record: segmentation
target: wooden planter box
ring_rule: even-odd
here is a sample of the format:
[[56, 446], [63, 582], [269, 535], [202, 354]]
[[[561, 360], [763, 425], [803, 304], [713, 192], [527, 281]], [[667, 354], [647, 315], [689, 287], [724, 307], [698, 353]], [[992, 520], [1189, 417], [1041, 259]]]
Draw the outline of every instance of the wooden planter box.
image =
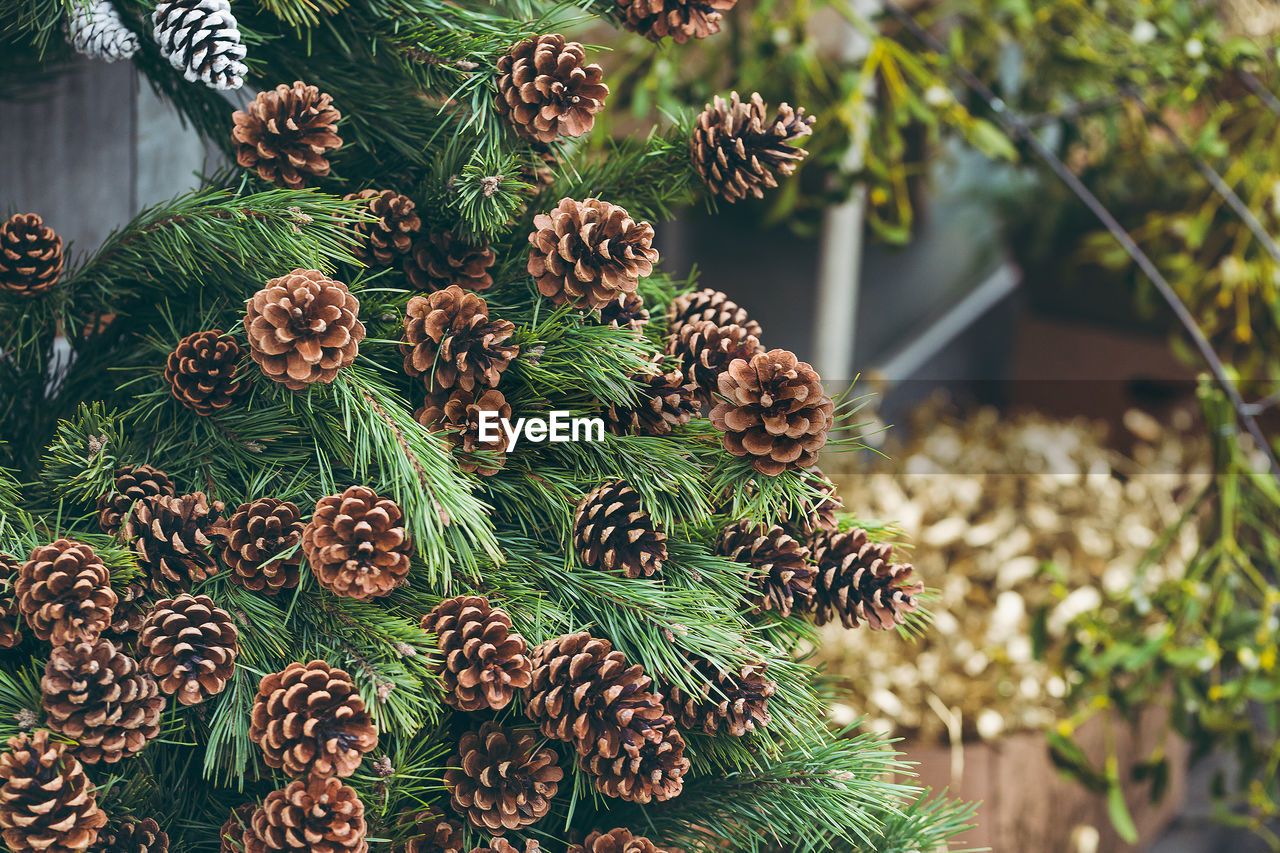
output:
[[[1104, 798], [1061, 776], [1052, 763], [1044, 737], [1039, 732], [1014, 733], [994, 742], [965, 743], [960, 748], [908, 742], [900, 746], [908, 759], [917, 763], [918, 783], [939, 791], [946, 788], [949, 796], [978, 803], [976, 828], [952, 841], [952, 849], [987, 847], [995, 853], [1115, 853], [1142, 849], [1153, 842], [1181, 809], [1186, 790], [1187, 746], [1182, 741], [1171, 741], [1167, 751], [1170, 764], [1169, 788], [1162, 802], [1151, 805], [1146, 784], [1127, 784], [1126, 801], [1142, 839], [1136, 847], [1123, 842], [1111, 826]], [[1155, 710], [1145, 716], [1136, 733], [1122, 722], [1115, 727], [1123, 778], [1128, 780], [1128, 768], [1149, 756], [1157, 741], [1166, 714]], [[1094, 762], [1100, 762], [1104, 753], [1101, 721], [1096, 718], [1081, 728], [1077, 739]], [[1097, 838], [1097, 847], [1090, 846], [1090, 838]]]

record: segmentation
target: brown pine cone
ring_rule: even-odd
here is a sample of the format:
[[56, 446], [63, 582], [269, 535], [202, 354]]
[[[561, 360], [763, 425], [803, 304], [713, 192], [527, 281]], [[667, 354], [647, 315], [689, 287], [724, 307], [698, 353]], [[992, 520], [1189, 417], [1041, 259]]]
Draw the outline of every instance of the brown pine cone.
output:
[[516, 327], [509, 321], [490, 318], [485, 300], [454, 285], [427, 296], [414, 296], [408, 303], [401, 351], [404, 355], [404, 370], [410, 376], [423, 378], [430, 393], [442, 393], [457, 387], [470, 391], [479, 386], [497, 386], [501, 376], [518, 354], [518, 346], [504, 344], [514, 333]]
[[650, 275], [660, 255], [652, 246], [655, 231], [648, 222], [635, 222], [622, 207], [593, 198], [578, 201], [564, 197], [550, 214], [538, 214], [534, 219], [534, 229], [529, 236], [531, 248], [527, 270], [536, 279], [539, 292], [556, 304], [587, 308], [603, 308], [622, 293], [634, 293], [640, 279]]
[[519, 136], [545, 143], [552, 142], [561, 136], [578, 137], [590, 131], [594, 123], [594, 115], [603, 109], [610, 88], [602, 82], [603, 72], [598, 64], [586, 64], [584, 47], [576, 42], [567, 42], [560, 33], [530, 37], [520, 42], [498, 61], [497, 110], [507, 118]]
[[461, 596], [444, 600], [421, 620], [421, 628], [434, 634], [444, 659], [439, 668], [446, 689], [445, 702], [457, 710], [471, 712], [487, 709], [500, 710], [510, 704], [517, 689], [528, 688], [531, 682], [532, 665], [524, 638], [511, 630], [511, 618], [504, 610], [492, 608], [488, 599], [481, 596]]
[[155, 681], [140, 668], [137, 662], [122, 652], [109, 640], [99, 639], [54, 647], [41, 681], [42, 703], [50, 729], [76, 741], [77, 758], [86, 763], [115, 763], [140, 751], [160, 730], [159, 721], [165, 702]]
[[683, 323], [677, 335], [667, 339], [667, 353], [680, 359], [681, 368], [687, 380], [696, 387], [698, 401], [705, 403], [711, 402], [718, 387], [718, 378], [735, 359], [750, 359], [764, 351], [760, 341], [744, 327], [736, 325], [718, 326], [709, 321]]
[[356, 771], [363, 756], [377, 747], [377, 731], [349, 674], [316, 659], [307, 664], [291, 663], [283, 671], [265, 676], [261, 681], [250, 717], [250, 738], [262, 748], [267, 765], [295, 776], [302, 775], [348, 777]]
[[131, 581], [122, 585], [117, 585], [112, 588], [116, 590], [118, 600], [113, 615], [111, 624], [103, 635], [125, 650], [134, 648], [137, 635], [147, 615], [147, 606], [145, 600], [147, 585], [141, 581]]
[[642, 508], [639, 494], [622, 480], [605, 482], [583, 497], [575, 510], [574, 527], [574, 543], [582, 563], [586, 566], [622, 575], [628, 578], [649, 577], [660, 571], [667, 556], [666, 535], [656, 529], [652, 518]]
[[12, 853], [74, 853], [85, 850], [96, 841], [99, 831], [107, 823], [107, 815], [97, 807], [95, 788], [68, 745], [50, 739], [48, 731], [41, 730], [33, 733], [23, 733], [7, 741], [8, 750], [0, 753], [0, 835]]
[[[512, 409], [502, 392], [495, 389], [488, 389], [477, 397], [472, 391], [456, 388], [447, 395], [429, 395], [423, 407], [415, 413], [416, 419], [430, 430], [444, 433], [450, 441], [463, 455], [457, 462], [461, 470], [489, 477], [505, 466], [507, 437], [500, 420], [493, 421], [498, 438], [486, 441], [480, 439], [480, 420], [482, 411], [493, 413], [497, 418], [511, 420]], [[477, 450], [488, 452], [485, 457], [473, 456]]]
[[732, 9], [738, 0], [617, 0], [617, 11], [625, 28], [656, 42], [669, 35], [676, 44], [684, 44], [691, 38], [703, 39], [720, 31], [721, 13]]
[[747, 311], [736, 304], [723, 292], [709, 288], [678, 295], [669, 305], [667, 311], [667, 333], [669, 337], [677, 337], [683, 325], [710, 321], [721, 327], [739, 325], [750, 335], [760, 339], [763, 335], [760, 325], [748, 315]]
[[148, 818], [144, 820], [127, 819], [100, 832], [97, 840], [89, 849], [89, 853], [169, 853], [169, 838], [154, 819]]
[[822, 531], [836, 532], [838, 525], [836, 514], [843, 506], [842, 500], [836, 492], [836, 484], [818, 469], [814, 468], [809, 471], [822, 495], [807, 512], [793, 511], [785, 526], [799, 539], [808, 541]]
[[784, 470], [813, 467], [834, 423], [834, 402], [826, 394], [816, 371], [789, 351], [776, 349], [747, 359], [735, 359], [718, 378], [718, 392], [724, 399], [715, 405], [709, 415], [713, 425], [724, 434], [722, 443], [729, 453], [738, 457], [750, 456], [756, 472], [775, 477]]
[[44, 294], [53, 288], [61, 274], [64, 266], [63, 241], [52, 229], [44, 225], [41, 217], [33, 213], [14, 215], [0, 225], [0, 293], [23, 297], [34, 297]]
[[315, 383], [331, 383], [340, 369], [353, 363], [367, 331], [358, 318], [360, 303], [345, 285], [316, 270], [295, 269], [291, 273], [271, 280], [250, 300], [244, 322], [251, 349], [251, 356], [266, 376], [296, 391]]
[[136, 554], [139, 566], [147, 572], [150, 588], [159, 595], [167, 594], [172, 590], [189, 591], [194, 583], [205, 580], [219, 570], [213, 555], [226, 533], [225, 523], [220, 518], [224, 506], [219, 500], [210, 504], [203, 492], [196, 492], [188, 495], [151, 497], [137, 503], [123, 525], [122, 534]]
[[414, 824], [413, 835], [404, 842], [394, 848], [395, 853], [462, 853], [465, 840], [464, 830], [461, 824], [445, 817], [437, 808], [430, 807], [418, 813], [404, 815], [403, 821]]
[[305, 187], [309, 176], [322, 177], [329, 175], [330, 164], [325, 155], [341, 147], [342, 141], [336, 132], [341, 113], [331, 105], [331, 96], [321, 93], [317, 87], [297, 81], [291, 86], [280, 84], [273, 90], [259, 92], [246, 111], [237, 110], [233, 115], [232, 140], [238, 145], [237, 161], [242, 167], [256, 169], [260, 178], [285, 188], [298, 189]]
[[474, 243], [463, 240], [451, 231], [435, 231], [416, 239], [404, 261], [403, 268], [410, 285], [416, 290], [424, 292], [436, 292], [453, 285], [468, 291], [484, 291], [492, 287], [493, 281], [490, 269], [495, 263], [496, 255], [486, 241]]
[[271, 792], [252, 815], [250, 829], [243, 834], [244, 853], [269, 853], [273, 851], [305, 851], [309, 853], [368, 853], [364, 807], [355, 790], [336, 779], [313, 776], [305, 780], [293, 780], [284, 789]]
[[653, 682], [639, 664], [628, 666], [624, 653], [613, 649], [608, 640], [594, 638], [583, 632], [546, 641], [535, 648], [532, 655], [533, 671], [531, 684], [524, 692], [526, 716], [538, 723], [544, 736], [573, 743], [580, 753], [595, 752], [612, 759], [626, 746], [635, 747], [635, 739], [660, 739], [662, 729], [672, 721], [665, 713], [661, 697], [652, 692]]
[[33, 550], [30, 560], [20, 567], [14, 592], [18, 608], [37, 639], [50, 642], [55, 646], [94, 639], [110, 626], [118, 599], [110, 584], [108, 569], [90, 546], [72, 540], [61, 539]]
[[222, 826], [219, 836], [220, 840], [220, 853], [243, 853], [243, 838], [246, 831], [250, 829], [252, 816], [257, 807], [254, 803], [250, 802], [235, 807]]
[[[241, 504], [229, 522], [228, 538], [222, 553], [223, 561], [231, 571], [231, 581], [247, 589], [270, 594], [297, 587], [300, 576], [301, 549], [296, 547], [301, 541], [304, 528], [299, 507], [294, 503], [273, 498], [262, 498], [249, 503]], [[294, 552], [286, 556], [279, 556], [290, 550]]]
[[249, 386], [245, 378], [236, 376], [237, 366], [243, 351], [234, 339], [218, 330], [195, 332], [183, 338], [168, 358], [164, 375], [165, 381], [169, 384], [172, 396], [189, 409], [202, 416], [209, 416], [228, 406], [238, 397], [248, 392]]
[[709, 735], [716, 735], [722, 727], [732, 735], [741, 737], [769, 724], [768, 699], [776, 693], [777, 683], [764, 678], [764, 664], [744, 664], [735, 671], [724, 670], [701, 657], [690, 661], [687, 668], [703, 686], [700, 692], [690, 693], [673, 684], [665, 692], [668, 709], [679, 724], [689, 729], [701, 729]]
[[100, 496], [97, 503], [99, 525], [104, 532], [113, 535], [120, 530], [124, 518], [136, 501], [160, 495], [172, 496], [176, 493], [173, 483], [165, 473], [149, 465], [139, 465], [117, 469], [113, 492]]
[[820, 625], [838, 618], [845, 628], [854, 628], [864, 620], [872, 630], [886, 630], [905, 623], [907, 615], [917, 610], [924, 587], [923, 582], [913, 577], [913, 565], [892, 563], [893, 549], [888, 543], [871, 543], [865, 530], [855, 528], [845, 533], [822, 532], [815, 541], [814, 556], [817, 567], [816, 618]]
[[363, 600], [387, 595], [407, 581], [412, 545], [404, 525], [404, 513], [394, 501], [381, 497], [367, 486], [351, 486], [341, 494], [324, 497], [317, 503], [312, 519], [303, 531], [302, 550], [318, 583], [335, 595]]
[[739, 521], [723, 530], [716, 547], [717, 553], [750, 567], [749, 581], [760, 593], [754, 604], [756, 614], [774, 608], [782, 617], [807, 610], [815, 594], [814, 584], [817, 570], [809, 561], [810, 551], [776, 525], [767, 529], [748, 521]]
[[16, 587], [20, 565], [17, 560], [0, 551], [0, 649], [11, 648], [20, 641], [22, 615], [17, 603]]
[[610, 404], [604, 418], [608, 430], [615, 435], [668, 435], [674, 429], [691, 421], [699, 413], [696, 399], [696, 387], [688, 381], [679, 369], [663, 370], [661, 357], [655, 357], [649, 372], [631, 376], [637, 394], [634, 402], [626, 406]]
[[661, 802], [678, 797], [683, 791], [683, 776], [689, 772], [690, 762], [684, 755], [685, 743], [679, 732], [668, 724], [659, 729], [660, 738], [639, 740], [635, 747], [623, 750], [613, 757], [607, 757], [598, 750], [581, 755], [579, 759], [579, 767], [592, 776], [596, 789], [607, 796], [643, 804], [654, 801]]
[[139, 652], [143, 655], [142, 664], [157, 680], [160, 688], [166, 695], [174, 695], [183, 706], [195, 705], [221, 692], [233, 674], [238, 651], [238, 632], [229, 613], [217, 607], [208, 596], [182, 595], [157, 602], [148, 615], [139, 633]]
[[794, 111], [787, 103], [781, 103], [773, 120], [769, 119], [766, 105], [758, 93], [753, 93], [745, 104], [734, 91], [727, 102], [717, 95], [699, 116], [690, 140], [692, 162], [714, 194], [731, 203], [753, 196], [763, 199], [764, 189], [778, 186], [775, 175], [787, 176], [793, 173], [798, 162], [807, 155], [807, 151], [797, 146], [798, 140], [810, 134], [813, 117], [805, 117], [803, 108]]
[[[650, 318], [650, 313], [644, 306], [642, 298], [636, 293], [620, 292], [598, 309], [598, 325], [605, 325], [615, 329], [624, 328], [641, 335]], [[588, 314], [588, 323], [595, 319], [593, 315]]]
[[367, 199], [366, 212], [375, 217], [374, 221], [358, 221], [353, 227], [357, 241], [353, 254], [367, 265], [389, 267], [408, 254], [421, 227], [421, 220], [417, 213], [415, 203], [406, 196], [387, 190], [368, 189], [345, 195], [343, 199], [349, 201], [360, 199]]
[[509, 730], [490, 720], [479, 729], [463, 735], [444, 775], [444, 786], [451, 792], [453, 810], [467, 817], [472, 826], [496, 836], [533, 824], [546, 815], [563, 775], [555, 751], [549, 748], [537, 749], [535, 733], [525, 730]]
[[468, 853], [539, 853], [540, 849], [539, 841], [532, 839], [526, 839], [523, 848], [518, 847], [503, 837], [488, 838], [488, 846], [475, 847]]
[[634, 835], [626, 828], [619, 828], [606, 832], [594, 831], [588, 835], [583, 843], [570, 845], [565, 853], [668, 853], [668, 851], [660, 848], [646, 837]]

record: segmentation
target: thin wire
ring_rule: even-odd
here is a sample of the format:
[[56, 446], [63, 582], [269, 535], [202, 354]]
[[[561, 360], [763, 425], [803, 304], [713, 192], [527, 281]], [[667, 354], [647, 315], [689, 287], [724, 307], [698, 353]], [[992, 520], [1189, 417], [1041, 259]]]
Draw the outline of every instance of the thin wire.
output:
[[1020, 138], [1090, 210], [1150, 280], [1181, 324], [1235, 410], [1239, 420], [1267, 459], [1272, 475], [1280, 481], [1280, 462], [1221, 361], [1188, 308], [1152, 261], [1102, 203], [994, 92], [970, 70], [954, 60], [945, 46], [922, 26], [907, 12], [891, 2], [885, 2], [884, 8], [926, 46], [941, 57], [948, 59], [960, 80], [986, 102], [1005, 131]]
[[1273, 112], [1280, 116], [1280, 99], [1262, 84], [1254, 74], [1248, 71], [1241, 70], [1236, 72], [1237, 76], [1252, 93], [1257, 97]]

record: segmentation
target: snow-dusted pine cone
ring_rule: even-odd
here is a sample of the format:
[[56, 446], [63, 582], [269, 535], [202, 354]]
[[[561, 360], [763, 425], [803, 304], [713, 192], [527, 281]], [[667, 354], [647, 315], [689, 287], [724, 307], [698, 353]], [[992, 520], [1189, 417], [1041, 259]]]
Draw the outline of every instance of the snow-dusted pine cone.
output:
[[678, 44], [686, 43], [690, 38], [705, 38], [720, 31], [721, 13], [732, 9], [738, 0], [617, 0], [617, 9], [625, 28], [656, 42], [669, 35]]
[[95, 786], [88, 778], [69, 745], [50, 739], [48, 730], [40, 730], [33, 733], [22, 733], [7, 741], [8, 749], [0, 753], [0, 835], [13, 853], [74, 853], [85, 850], [96, 841], [100, 829], [107, 824], [107, 815], [97, 806]]
[[865, 621], [872, 630], [886, 630], [905, 623], [907, 615], [919, 608], [919, 597], [924, 590], [923, 582], [914, 577], [912, 564], [892, 562], [893, 552], [892, 544], [871, 542], [864, 529], [856, 528], [844, 533], [824, 532], [815, 540], [814, 559], [817, 564], [817, 621], [821, 625], [838, 618], [846, 628], [852, 628]]
[[291, 662], [283, 671], [265, 676], [260, 683], [250, 717], [250, 739], [261, 746], [267, 766], [283, 769], [289, 775], [300, 775], [349, 777], [356, 771], [364, 755], [378, 746], [377, 730], [355, 685], [346, 671], [334, 668], [322, 661], [315, 660], [305, 664]]
[[513, 631], [510, 617], [504, 610], [492, 607], [487, 598], [480, 596], [461, 596], [444, 600], [421, 620], [421, 628], [435, 634], [437, 644], [444, 656], [440, 671], [446, 691], [445, 700], [452, 708], [470, 712], [486, 709], [499, 710], [511, 704], [516, 690], [527, 688], [531, 684], [532, 668], [525, 639]]
[[573, 844], [568, 847], [567, 853], [669, 853], [668, 851], [658, 847], [646, 837], [634, 835], [627, 828], [617, 828], [608, 832], [592, 831], [581, 844]]
[[341, 494], [324, 497], [317, 504], [311, 521], [304, 530], [301, 547], [319, 584], [337, 596], [358, 599], [368, 599], [388, 595], [407, 580], [412, 546], [406, 530], [403, 511], [393, 500], [379, 496], [367, 486], [351, 486]]
[[353, 364], [366, 331], [359, 319], [360, 303], [344, 283], [332, 279], [317, 270], [296, 269], [288, 274], [271, 280], [250, 299], [243, 323], [248, 335], [252, 357], [266, 376], [296, 391], [315, 383], [331, 383], [341, 369]]
[[367, 189], [343, 196], [343, 200], [365, 199], [365, 212], [374, 217], [374, 221], [359, 221], [353, 227], [357, 240], [354, 254], [367, 265], [391, 266], [408, 254], [421, 227], [421, 220], [417, 213], [415, 203], [406, 196], [387, 190]]
[[687, 666], [689, 673], [703, 685], [699, 691], [691, 693], [673, 684], [665, 690], [667, 706], [674, 719], [687, 729], [699, 729], [714, 736], [723, 728], [730, 734], [740, 737], [770, 724], [768, 701], [776, 692], [777, 684], [765, 677], [763, 664], [745, 664], [734, 670], [724, 670], [701, 657], [690, 661]]
[[482, 291], [490, 289], [494, 283], [490, 270], [496, 259], [496, 255], [486, 242], [473, 242], [464, 240], [451, 231], [437, 230], [418, 238], [413, 244], [410, 252], [404, 260], [403, 269], [410, 284], [414, 289], [424, 292], [436, 292], [453, 285], [469, 291]]
[[301, 550], [299, 546], [305, 526], [301, 519], [301, 510], [296, 504], [274, 498], [262, 498], [249, 503], [241, 504], [230, 520], [227, 541], [222, 553], [223, 561], [231, 571], [231, 580], [247, 589], [272, 594], [296, 587], [300, 578]]
[[139, 48], [138, 37], [123, 22], [110, 0], [91, 0], [85, 5], [72, 6], [67, 23], [68, 38], [76, 52], [90, 58], [112, 62], [131, 59]]
[[109, 571], [95, 551], [89, 545], [71, 540], [61, 539], [33, 550], [30, 560], [20, 567], [14, 592], [18, 608], [37, 639], [57, 645], [93, 640], [110, 626], [118, 598], [110, 584]]
[[223, 504], [217, 500], [211, 505], [202, 491], [186, 495], [150, 497], [137, 503], [123, 525], [122, 534], [136, 554], [139, 566], [146, 571], [150, 588], [158, 594], [168, 594], [174, 591], [189, 591], [194, 583], [205, 580], [219, 570], [214, 556], [225, 536], [225, 524], [221, 519]]
[[292, 781], [283, 789], [271, 792], [251, 817], [249, 829], [243, 835], [244, 853], [275, 853], [279, 851], [297, 851], [301, 853], [366, 853], [368, 846], [363, 804], [355, 790], [335, 778], [325, 778], [314, 775], [306, 779]]
[[33, 213], [14, 215], [0, 225], [0, 294], [21, 297], [35, 297], [46, 293], [53, 288], [62, 273], [65, 261], [62, 239], [50, 228], [44, 225], [41, 217]]
[[683, 325], [710, 321], [721, 327], [734, 325], [741, 326], [750, 335], [760, 339], [763, 335], [760, 325], [749, 316], [748, 312], [733, 301], [723, 292], [710, 288], [706, 288], [677, 296], [669, 305], [667, 311], [667, 333], [669, 337], [677, 337]]
[[478, 386], [496, 387], [503, 372], [517, 356], [519, 347], [503, 343], [515, 333], [514, 323], [490, 317], [486, 300], [474, 293], [467, 292], [455, 285], [427, 296], [414, 296], [408, 302], [403, 341], [400, 348], [404, 356], [404, 370], [410, 376], [423, 378], [430, 393], [437, 394], [457, 387], [471, 392]]
[[578, 137], [590, 131], [594, 123], [594, 115], [603, 109], [610, 88], [602, 82], [603, 72], [598, 64], [586, 64], [584, 47], [576, 42], [567, 42], [559, 33], [529, 37], [514, 46], [509, 53], [498, 60], [497, 107], [520, 136], [545, 143], [552, 142], [561, 136]]
[[154, 679], [143, 671], [135, 660], [122, 652], [109, 639], [99, 639], [54, 647], [41, 680], [42, 704], [49, 728], [77, 742], [75, 749], [78, 758], [85, 763], [114, 763], [141, 750], [160, 730], [159, 721], [165, 702]]
[[656, 528], [654, 521], [642, 507], [639, 494], [622, 480], [606, 481], [583, 497], [576, 508], [574, 519], [574, 545], [584, 565], [632, 578], [649, 577], [660, 571], [667, 556], [666, 535]]
[[766, 105], [758, 93], [753, 93], [748, 101], [742, 102], [735, 91], [727, 102], [717, 95], [700, 115], [690, 139], [691, 160], [714, 194], [731, 203], [753, 196], [763, 199], [764, 189], [777, 187], [776, 175], [786, 176], [793, 173], [798, 162], [808, 154], [806, 150], [797, 146], [797, 141], [811, 133], [812, 117], [805, 117], [803, 108], [794, 111], [786, 102], [780, 105], [775, 116], [770, 120]]
[[648, 222], [635, 222], [622, 207], [592, 197], [579, 201], [564, 197], [552, 212], [535, 216], [529, 240], [532, 246], [526, 270], [536, 279], [539, 292], [557, 304], [588, 308], [603, 308], [622, 293], [635, 293], [640, 279], [650, 275], [660, 255], [652, 246], [655, 231]]
[[120, 529], [125, 516], [136, 502], [146, 498], [164, 495], [171, 496], [175, 494], [174, 484], [165, 473], [149, 465], [137, 465], [116, 470], [113, 491], [98, 498], [97, 505], [99, 527], [106, 533], [115, 535]]
[[164, 694], [174, 695], [182, 705], [194, 705], [222, 692], [232, 675], [238, 651], [238, 631], [229, 613], [217, 607], [208, 596], [181, 595], [176, 598], [159, 600], [151, 610], [139, 632], [138, 644], [143, 666], [154, 676]]
[[160, 48], [161, 55], [190, 82], [200, 81], [215, 90], [232, 90], [240, 88], [248, 71], [244, 61], [246, 51], [228, 0], [160, 0], [152, 14], [153, 38]]
[[809, 608], [815, 593], [814, 585], [817, 570], [809, 561], [810, 551], [778, 526], [766, 528], [748, 521], [739, 521], [723, 530], [716, 547], [717, 553], [750, 567], [748, 580], [759, 593], [754, 603], [757, 612], [773, 609], [785, 617], [794, 611], [803, 612]]
[[325, 155], [342, 147], [342, 141], [336, 131], [341, 114], [332, 104], [331, 96], [301, 81], [295, 81], [291, 86], [282, 84], [271, 90], [260, 92], [246, 110], [233, 113], [232, 139], [237, 145], [237, 163], [247, 169], [255, 169], [261, 179], [285, 188], [302, 189], [311, 178], [328, 176], [331, 164]]
[[537, 748], [537, 738], [531, 730], [505, 729], [493, 720], [483, 724], [478, 731], [467, 732], [463, 735], [444, 775], [444, 783], [452, 798], [452, 806], [455, 812], [466, 816], [473, 827], [496, 836], [534, 824], [547, 814], [563, 775], [555, 750], [548, 748]]
[[235, 375], [243, 351], [237, 342], [219, 329], [193, 333], [181, 339], [175, 349], [168, 357], [164, 374], [165, 381], [169, 384], [172, 396], [187, 408], [202, 416], [210, 416], [227, 407], [250, 389], [248, 383], [243, 377]]

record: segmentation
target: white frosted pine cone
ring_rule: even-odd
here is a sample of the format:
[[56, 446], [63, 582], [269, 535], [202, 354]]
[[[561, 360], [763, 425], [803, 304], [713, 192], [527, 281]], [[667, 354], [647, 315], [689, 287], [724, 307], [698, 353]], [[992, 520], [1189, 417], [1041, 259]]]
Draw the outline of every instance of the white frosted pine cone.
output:
[[155, 39], [163, 56], [191, 82], [200, 81], [211, 88], [221, 90], [237, 89], [241, 87], [248, 69], [243, 61], [246, 51], [228, 0], [161, 0], [152, 15]]
[[113, 62], [132, 58], [139, 48], [138, 36], [125, 26], [118, 13], [109, 0], [95, 0], [86, 5], [74, 7], [67, 22], [67, 35], [69, 41], [77, 52], [90, 58]]

